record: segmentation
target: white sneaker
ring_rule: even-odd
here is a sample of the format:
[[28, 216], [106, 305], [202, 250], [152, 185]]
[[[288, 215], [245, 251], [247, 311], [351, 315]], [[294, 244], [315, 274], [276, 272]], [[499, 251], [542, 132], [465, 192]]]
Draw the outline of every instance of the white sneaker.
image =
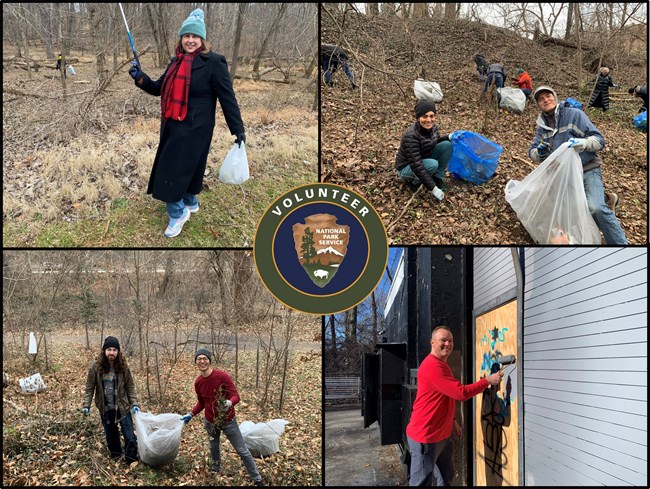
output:
[[193, 206], [187, 205], [186, 207], [191, 213], [195, 213], [199, 211], [199, 206], [197, 201], [197, 204]]
[[436, 186], [432, 189], [432, 191], [431, 192], [437, 200], [441, 201], [444, 197], [444, 192]]
[[176, 237], [182, 230], [185, 223], [190, 217], [190, 212], [188, 208], [184, 208], [183, 213], [180, 218], [174, 219], [170, 219], [169, 225], [164, 232], [164, 235], [168, 238]]

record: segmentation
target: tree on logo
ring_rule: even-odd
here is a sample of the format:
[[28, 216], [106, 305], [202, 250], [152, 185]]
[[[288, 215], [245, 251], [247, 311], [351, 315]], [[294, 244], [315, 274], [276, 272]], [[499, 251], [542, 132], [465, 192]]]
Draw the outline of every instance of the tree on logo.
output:
[[302, 238], [302, 247], [301, 245], [302, 256], [305, 260], [305, 263], [309, 263], [309, 259], [310, 259], [316, 256], [316, 251], [314, 245], [314, 236], [312, 232], [308, 226], [305, 230], [305, 234]]

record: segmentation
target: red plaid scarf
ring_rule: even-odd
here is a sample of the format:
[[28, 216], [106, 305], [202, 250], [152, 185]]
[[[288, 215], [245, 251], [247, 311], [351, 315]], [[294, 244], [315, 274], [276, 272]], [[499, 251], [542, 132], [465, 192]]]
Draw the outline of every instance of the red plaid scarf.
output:
[[187, 112], [192, 62], [197, 52], [190, 54], [184, 54], [181, 47], [176, 52], [176, 59], [169, 69], [163, 82], [161, 94], [161, 113], [163, 119], [170, 119], [181, 121], [185, 119]]

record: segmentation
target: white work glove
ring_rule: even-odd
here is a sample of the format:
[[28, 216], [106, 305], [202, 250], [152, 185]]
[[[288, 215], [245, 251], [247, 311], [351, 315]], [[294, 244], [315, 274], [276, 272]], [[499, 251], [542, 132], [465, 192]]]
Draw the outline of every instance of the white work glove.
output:
[[583, 151], [594, 152], [599, 151], [601, 148], [600, 142], [594, 137], [590, 137], [588, 138], [570, 138], [568, 141], [570, 147], [574, 149], [578, 152], [585, 152]]
[[223, 404], [224, 405], [221, 405], [219, 409], [221, 412], [225, 412], [229, 410], [232, 406], [232, 402], [229, 400], [225, 400]]
[[431, 192], [436, 199], [440, 201], [443, 200], [444, 196], [444, 192], [436, 186], [434, 186], [434, 187], [431, 191]]

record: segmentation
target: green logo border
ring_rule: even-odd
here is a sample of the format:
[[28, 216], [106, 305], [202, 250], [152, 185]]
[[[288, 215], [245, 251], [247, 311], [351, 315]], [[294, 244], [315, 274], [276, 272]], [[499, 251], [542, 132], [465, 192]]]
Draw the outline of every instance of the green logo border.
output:
[[[383, 275], [388, 258], [388, 240], [384, 225], [378, 214], [369, 202], [355, 191], [339, 185], [327, 183], [314, 183], [295, 187], [284, 193], [268, 206], [258, 224], [253, 245], [253, 254], [256, 268], [263, 284], [278, 301], [295, 310], [316, 315], [324, 315], [333, 314], [347, 310], [362, 302], [377, 286]], [[357, 217], [367, 235], [369, 259], [363, 272], [352, 285], [341, 291], [325, 296], [317, 296], [299, 291], [290, 285], [277, 269], [273, 252], [273, 243], [277, 229], [288, 216], [298, 207], [302, 207], [311, 203], [329, 203], [338, 205]], [[305, 199], [303, 203], [292, 205], [290, 209], [283, 209], [283, 200], [289, 198], [293, 201], [294, 193]], [[309, 189], [314, 189], [314, 199], [307, 199], [304, 193]], [[280, 217], [270, 211], [278, 205], [283, 211]], [[360, 204], [357, 209], [352, 208], [349, 202], [356, 198]], [[328, 188], [326, 197], [318, 196], [318, 189]], [[368, 213], [362, 217], [358, 217], [359, 211], [364, 207], [368, 209]], [[348, 202], [342, 202], [339, 197], [345, 193], [349, 194]], [[336, 197], [332, 196], [334, 190], [338, 190]], [[302, 268], [298, 262], [295, 267]]]

